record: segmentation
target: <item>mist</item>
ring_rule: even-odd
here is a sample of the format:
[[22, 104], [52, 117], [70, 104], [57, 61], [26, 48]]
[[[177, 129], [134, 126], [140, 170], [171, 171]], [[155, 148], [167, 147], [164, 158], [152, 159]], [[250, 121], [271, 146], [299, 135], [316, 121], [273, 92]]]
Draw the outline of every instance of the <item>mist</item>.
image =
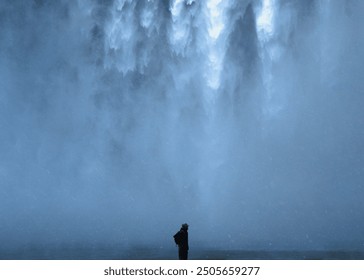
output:
[[0, 245], [14, 248], [31, 244], [111, 244], [173, 248], [173, 235], [185, 221], [190, 225], [190, 247], [273, 250], [282, 249], [308, 250], [333, 249], [364, 250], [364, 114], [364, 87], [363, 74], [364, 56], [364, 2], [357, 0], [330, 1], [268, 0], [257, 1], [225, 0], [172, 0], [168, 1], [98, 0], [59, 1], [41, 0], [28, 1], [2, 0], [0, 6]]

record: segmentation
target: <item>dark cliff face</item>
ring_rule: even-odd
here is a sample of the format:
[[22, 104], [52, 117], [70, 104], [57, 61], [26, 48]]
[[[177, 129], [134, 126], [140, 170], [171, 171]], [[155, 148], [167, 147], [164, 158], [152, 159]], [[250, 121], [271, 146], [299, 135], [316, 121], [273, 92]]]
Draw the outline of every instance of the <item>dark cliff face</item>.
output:
[[39, 243], [62, 244], [116, 242], [126, 245], [141, 244], [166, 244], [180, 221], [186, 220], [195, 225], [190, 242], [202, 245], [219, 244], [224, 247], [241, 248], [293, 248], [297, 249], [358, 248], [364, 232], [362, 196], [364, 134], [362, 116], [364, 84], [361, 77], [364, 45], [362, 13], [364, 9], [363, 1], [306, 1], [284, 0], [266, 1], [95, 1], [0, 1], [0, 213], [0, 242], [9, 245]]

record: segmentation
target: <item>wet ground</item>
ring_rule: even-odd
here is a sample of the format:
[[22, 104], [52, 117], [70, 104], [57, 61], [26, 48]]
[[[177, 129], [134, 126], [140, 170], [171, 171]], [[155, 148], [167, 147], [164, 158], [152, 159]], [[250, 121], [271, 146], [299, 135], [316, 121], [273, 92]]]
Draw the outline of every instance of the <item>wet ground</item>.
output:
[[[14, 249], [0, 249], [0, 259], [15, 260], [109, 260], [170, 260], [177, 259], [177, 248], [171, 249], [155, 248], [137, 247], [125, 249], [112, 246], [64, 246], [46, 247], [42, 248], [37, 246], [25, 246]], [[189, 259], [202, 260], [292, 260], [303, 260], [307, 259], [314, 260], [353, 260], [355, 259], [364, 260], [364, 251], [347, 251], [343, 250], [329, 251], [318, 250], [318, 251], [273, 251], [235, 250], [199, 249], [195, 248], [190, 250], [189, 255]]]

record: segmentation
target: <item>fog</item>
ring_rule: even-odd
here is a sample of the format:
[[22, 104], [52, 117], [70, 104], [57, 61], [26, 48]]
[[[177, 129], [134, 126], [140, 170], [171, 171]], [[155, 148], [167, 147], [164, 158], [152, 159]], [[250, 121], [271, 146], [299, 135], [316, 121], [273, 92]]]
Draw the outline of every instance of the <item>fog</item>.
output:
[[359, 0], [330, 1], [268, 0], [172, 0], [166, 1], [107, 0], [50, 1], [0, 0], [0, 245], [14, 248], [30, 244], [116, 244], [127, 246], [173, 247], [173, 235], [185, 221], [190, 225], [190, 247], [278, 250], [337, 249], [364, 250], [364, 82], [363, 78], [364, 52], [364, 2]]

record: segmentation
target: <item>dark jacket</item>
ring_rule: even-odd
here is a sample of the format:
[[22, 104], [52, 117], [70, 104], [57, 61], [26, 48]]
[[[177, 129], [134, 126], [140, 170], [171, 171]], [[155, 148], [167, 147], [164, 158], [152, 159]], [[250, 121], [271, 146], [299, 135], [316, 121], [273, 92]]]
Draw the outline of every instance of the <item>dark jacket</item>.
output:
[[182, 250], [189, 250], [188, 239], [188, 230], [181, 228], [180, 231], [177, 232], [175, 236], [177, 236], [177, 240], [178, 239], [181, 241], [178, 243], [178, 247]]

